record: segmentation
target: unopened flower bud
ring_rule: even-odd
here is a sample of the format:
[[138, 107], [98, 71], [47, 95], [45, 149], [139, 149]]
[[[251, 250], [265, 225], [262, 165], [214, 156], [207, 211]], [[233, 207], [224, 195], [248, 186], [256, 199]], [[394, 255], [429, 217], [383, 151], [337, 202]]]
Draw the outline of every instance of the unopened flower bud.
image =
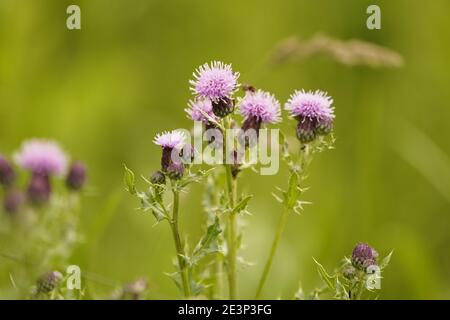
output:
[[214, 115], [220, 118], [224, 118], [225, 117], [234, 111], [234, 100], [227, 97], [225, 97], [213, 102], [212, 103], [213, 111]]
[[3, 205], [6, 212], [12, 214], [17, 212], [21, 209], [20, 208], [24, 202], [24, 195], [19, 191], [15, 190], [11, 190], [5, 196]]
[[73, 190], [79, 190], [85, 185], [86, 179], [86, 169], [84, 165], [80, 162], [75, 162], [71, 167], [69, 171], [69, 173], [66, 179], [66, 183], [69, 188]]
[[9, 186], [14, 182], [15, 178], [15, 172], [12, 166], [5, 158], [0, 155], [0, 184], [5, 186]]
[[51, 187], [49, 177], [45, 175], [37, 174], [34, 173], [28, 186], [27, 193], [28, 197], [33, 203], [38, 204], [46, 202], [49, 200], [51, 192]]
[[37, 283], [37, 292], [40, 293], [49, 293], [55, 289], [60, 284], [63, 279], [63, 277], [61, 273], [57, 271], [54, 271], [43, 274], [38, 280]]
[[167, 171], [169, 178], [173, 180], [178, 180], [182, 178], [184, 173], [185, 168], [183, 164], [182, 163], [178, 163], [174, 162], [168, 166]]
[[150, 180], [151, 182], [152, 183], [158, 185], [165, 185], [166, 181], [164, 173], [158, 170], [159, 171], [155, 171], [152, 175]]
[[332, 131], [333, 127], [333, 119], [322, 119], [324, 120], [319, 120], [316, 126], [316, 130], [317, 134], [322, 135], [327, 135]]
[[354, 278], [356, 274], [356, 269], [352, 266], [348, 265], [350, 266], [346, 266], [342, 271], [342, 273], [345, 278], [350, 280]]
[[352, 256], [351, 261], [353, 266], [358, 269], [361, 270], [365, 271], [369, 266], [376, 265], [377, 263], [378, 254], [376, 250], [370, 247], [368, 244], [364, 243], [360, 243], [355, 246], [355, 247], [352, 253]]

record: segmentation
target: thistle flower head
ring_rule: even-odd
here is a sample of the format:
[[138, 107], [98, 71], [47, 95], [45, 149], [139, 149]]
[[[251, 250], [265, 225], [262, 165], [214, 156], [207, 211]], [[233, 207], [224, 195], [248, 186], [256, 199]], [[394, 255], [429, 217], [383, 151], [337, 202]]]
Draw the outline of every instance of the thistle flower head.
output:
[[285, 109], [290, 112], [293, 117], [298, 117], [301, 119], [308, 118], [311, 120], [322, 122], [323, 121], [332, 121], [334, 118], [334, 111], [332, 105], [333, 101], [331, 97], [327, 96], [325, 92], [318, 90], [314, 92], [310, 91], [307, 92], [303, 90], [299, 91], [297, 89], [291, 96], [288, 101], [285, 105]]
[[65, 172], [67, 164], [67, 157], [66, 155], [57, 143], [49, 140], [37, 139], [33, 139], [24, 142], [21, 147], [20, 151], [15, 155], [15, 159], [18, 164], [25, 169], [37, 174], [46, 175], [60, 175]]
[[12, 166], [9, 161], [4, 158], [4, 157], [0, 155], [0, 184], [5, 186], [9, 186], [10, 185], [14, 182], [15, 178], [15, 172]]
[[224, 98], [229, 98], [234, 93], [238, 86], [237, 80], [240, 74], [232, 71], [231, 65], [218, 61], [214, 61], [209, 64], [206, 63], [198, 68], [194, 74], [194, 80], [190, 80], [191, 88], [194, 94], [204, 98], [207, 98], [214, 102]]
[[361, 270], [366, 270], [369, 266], [378, 264], [377, 263], [378, 254], [377, 251], [365, 243], [358, 243], [353, 250], [351, 260], [354, 267]]
[[184, 133], [180, 131], [174, 130], [175, 131], [168, 132], [164, 132], [157, 135], [154, 139], [154, 143], [157, 145], [161, 146], [162, 148], [173, 149], [175, 148], [180, 149], [184, 146], [186, 138], [185, 134]]
[[197, 99], [194, 101], [189, 101], [189, 108], [184, 109], [191, 119], [195, 121], [200, 121], [206, 124], [211, 123], [210, 119], [217, 120], [217, 117], [214, 115], [212, 102], [208, 99]]
[[255, 91], [257, 92], [247, 91], [247, 92], [244, 98], [240, 100], [240, 113], [246, 118], [255, 118], [259, 120], [263, 123], [275, 123], [280, 121], [280, 104], [273, 95], [267, 92], [260, 90]]
[[49, 293], [55, 289], [61, 282], [63, 279], [63, 277], [61, 273], [57, 271], [54, 271], [43, 274], [38, 280], [37, 283], [37, 292], [40, 293]]

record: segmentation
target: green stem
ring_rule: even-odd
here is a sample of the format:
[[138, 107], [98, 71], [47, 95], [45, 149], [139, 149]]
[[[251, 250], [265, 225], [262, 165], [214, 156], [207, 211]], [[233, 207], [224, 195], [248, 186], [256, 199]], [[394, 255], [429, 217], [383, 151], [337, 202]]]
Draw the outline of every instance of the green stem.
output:
[[175, 244], [178, 262], [179, 267], [181, 275], [184, 297], [187, 298], [190, 296], [190, 288], [188, 276], [188, 272], [186, 262], [184, 258], [185, 254], [183, 246], [181, 240], [179, 229], [179, 191], [175, 190], [176, 186], [173, 191], [173, 202], [174, 200], [173, 209], [172, 220], [170, 223]]
[[[237, 214], [232, 212], [227, 218], [227, 231], [228, 263], [228, 272], [229, 294], [229, 299], [236, 299], [237, 293], [237, 227]], [[235, 206], [236, 201], [237, 185], [237, 180], [232, 177], [231, 169], [230, 165], [226, 165], [227, 184], [230, 207], [232, 210]]]
[[268, 276], [278, 245], [286, 225], [288, 216], [289, 216], [290, 211], [287, 207], [282, 214], [278, 225], [274, 240], [273, 241], [270, 253], [265, 265], [263, 273], [259, 282], [257, 292], [255, 296], [255, 300], [259, 298]]

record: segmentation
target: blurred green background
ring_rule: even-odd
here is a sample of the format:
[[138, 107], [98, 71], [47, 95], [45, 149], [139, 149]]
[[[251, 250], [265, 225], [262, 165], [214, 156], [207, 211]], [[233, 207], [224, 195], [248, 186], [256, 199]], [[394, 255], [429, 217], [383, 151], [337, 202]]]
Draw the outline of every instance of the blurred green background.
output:
[[[32, 1], [0, 0], [0, 152], [8, 154], [15, 150], [23, 139], [31, 137], [50, 137], [59, 141], [72, 155], [88, 164], [92, 190], [84, 199], [82, 222], [86, 241], [77, 251], [71, 262], [111, 282], [122, 283], [143, 276], [149, 278], [152, 298], [178, 298], [178, 291], [164, 272], [172, 272], [173, 243], [167, 225], [154, 226], [153, 216], [136, 211], [137, 202], [125, 193], [122, 183], [122, 163], [147, 176], [159, 166], [160, 149], [152, 144], [153, 135], [163, 130], [192, 126], [183, 111], [190, 96], [188, 81], [197, 65], [216, 59], [231, 63], [241, 74], [240, 80], [271, 91], [283, 102], [295, 88], [326, 90], [335, 99], [337, 148], [319, 155], [314, 161], [307, 183], [311, 188], [304, 197], [313, 202], [302, 215], [291, 217], [263, 296], [291, 298], [301, 281], [306, 291], [311, 290], [320, 283], [312, 258], [319, 259], [329, 270], [360, 241], [367, 241], [383, 255], [394, 249], [394, 255], [382, 282], [381, 299], [450, 298], [450, 126], [450, 89], [450, 26], [448, 19], [450, 4], [447, 0], [437, 0], [429, 3], [414, 1], [319, 0], [247, 1], [150, 0]], [[267, 63], [267, 55], [280, 40], [293, 35], [308, 38], [319, 31], [341, 39], [357, 38], [389, 47], [402, 55], [406, 64], [401, 68], [348, 67], [320, 57], [273, 66]], [[239, 270], [239, 291], [242, 298], [252, 298], [281, 209], [270, 195], [276, 185], [285, 185], [285, 170], [280, 175], [262, 177], [250, 172], [243, 176], [241, 186], [244, 191], [256, 195], [249, 206], [253, 216], [246, 217], [244, 259], [259, 264]], [[204, 215], [200, 207], [202, 187], [196, 184], [182, 199], [182, 228], [195, 242], [202, 233]], [[82, 31], [70, 31], [65, 28], [66, 8], [70, 3], [81, 6]], [[378, 3], [382, 11], [382, 30], [369, 31], [366, 27], [366, 7]], [[94, 283], [88, 285], [100, 297], [112, 289], [108, 286]], [[281, 127], [293, 133], [292, 123], [286, 121]]]

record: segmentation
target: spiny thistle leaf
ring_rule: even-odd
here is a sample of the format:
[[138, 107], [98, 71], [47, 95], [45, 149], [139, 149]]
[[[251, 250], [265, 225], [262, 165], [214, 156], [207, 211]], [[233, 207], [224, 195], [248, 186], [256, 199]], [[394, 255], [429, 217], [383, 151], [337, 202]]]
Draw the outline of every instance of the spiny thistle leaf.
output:
[[336, 279], [336, 275], [330, 276], [325, 269], [318, 261], [313, 258], [314, 262], [316, 263], [318, 272], [321, 278], [325, 283], [330, 290], [332, 291], [336, 291], [336, 287], [335, 283]]
[[135, 181], [135, 176], [133, 172], [124, 164], [123, 163], [124, 169], [124, 181], [126, 188], [126, 189], [130, 194], [134, 195], [136, 194]]
[[218, 247], [217, 240], [222, 231], [220, 227], [219, 219], [216, 217], [215, 222], [208, 227], [204, 235], [196, 246], [193, 252], [191, 260], [191, 264], [195, 264], [200, 260], [207, 255], [215, 253], [218, 251]]
[[382, 270], [388, 266], [390, 262], [393, 252], [392, 250], [388, 255], [384, 258], [383, 259], [379, 265], [380, 269]]

